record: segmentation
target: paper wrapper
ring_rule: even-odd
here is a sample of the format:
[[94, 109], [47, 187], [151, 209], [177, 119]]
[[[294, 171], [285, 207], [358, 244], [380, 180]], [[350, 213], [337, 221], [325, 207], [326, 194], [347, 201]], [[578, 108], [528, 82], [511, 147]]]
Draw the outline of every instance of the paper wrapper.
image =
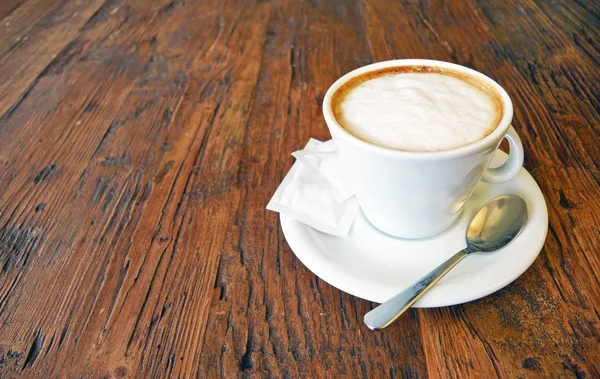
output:
[[308, 225], [322, 232], [337, 236], [346, 236], [353, 222], [359, 207], [350, 175], [338, 158], [338, 154], [335, 149], [335, 141], [331, 140], [322, 142], [311, 138], [304, 149], [293, 153], [296, 161], [281, 183], [267, 206], [267, 209], [284, 214], [293, 219]]

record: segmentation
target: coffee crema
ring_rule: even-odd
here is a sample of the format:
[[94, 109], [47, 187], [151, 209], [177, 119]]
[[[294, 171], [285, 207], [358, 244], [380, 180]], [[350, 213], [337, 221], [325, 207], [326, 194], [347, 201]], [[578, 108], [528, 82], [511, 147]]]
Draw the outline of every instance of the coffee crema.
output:
[[345, 130], [362, 140], [375, 145], [396, 150], [419, 152], [451, 150], [474, 143], [486, 137], [497, 127], [502, 117], [502, 100], [496, 90], [488, 86], [481, 80], [460, 72], [428, 66], [401, 66], [381, 69], [361, 74], [344, 83], [332, 96], [332, 110], [337, 121]]

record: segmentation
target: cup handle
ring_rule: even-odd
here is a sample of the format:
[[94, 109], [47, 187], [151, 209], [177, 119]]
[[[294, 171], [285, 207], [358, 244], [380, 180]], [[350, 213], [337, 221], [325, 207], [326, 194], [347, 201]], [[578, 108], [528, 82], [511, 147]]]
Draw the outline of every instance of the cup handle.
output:
[[511, 125], [504, 137], [508, 141], [510, 148], [508, 159], [504, 164], [496, 168], [488, 168], [485, 172], [482, 178], [482, 181], [493, 184], [500, 183], [510, 180], [517, 175], [523, 163], [524, 155], [522, 143], [517, 133]]

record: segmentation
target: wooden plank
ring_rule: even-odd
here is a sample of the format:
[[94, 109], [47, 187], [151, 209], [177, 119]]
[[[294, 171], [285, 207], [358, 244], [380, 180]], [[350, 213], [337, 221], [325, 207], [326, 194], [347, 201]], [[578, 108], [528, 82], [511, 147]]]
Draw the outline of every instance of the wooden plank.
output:
[[[0, 116], [9, 110], [24, 94], [38, 76], [56, 56], [76, 35], [76, 31], [95, 13], [105, 0], [85, 1], [68, 1], [61, 7], [55, 9], [59, 15], [52, 13], [43, 15], [49, 24], [44, 24], [42, 14], [38, 17], [42, 22], [34, 27], [25, 30], [21, 27], [11, 27], [15, 22], [17, 26], [28, 25], [36, 21], [37, 11], [44, 8], [40, 6], [32, 7], [36, 12], [29, 13], [25, 6], [18, 8], [17, 11], [3, 21], [4, 29], [12, 28], [5, 33], [0, 33], [4, 38], [0, 43], [0, 70], [3, 74], [0, 78]], [[51, 4], [60, 4], [60, 2], [50, 1]]]
[[3, 19], [21, 5], [21, 4], [25, 2], [25, 0], [5, 0], [0, 3], [0, 23], [1, 23]]
[[[201, 65], [192, 64], [189, 70], [202, 80], [203, 87], [191, 97], [210, 113], [205, 114], [200, 125], [207, 133], [203, 140], [196, 141], [199, 152], [192, 162], [193, 172], [187, 174], [183, 198], [172, 206], [177, 206], [175, 240], [168, 262], [163, 262], [156, 276], [157, 284], [151, 288], [149, 305], [140, 311], [131, 347], [152, 360], [141, 359], [138, 369], [146, 376], [160, 376], [167, 369], [169, 375], [188, 377], [196, 374], [202, 346], [198, 341], [203, 341], [210, 302], [222, 246], [226, 240], [226, 228], [213, 229], [215, 225], [232, 225], [235, 217], [230, 211], [231, 205], [239, 202], [240, 184], [236, 177], [238, 170], [245, 124], [260, 64], [260, 53], [265, 33], [264, 22], [270, 11], [270, 4], [249, 4], [241, 8], [228, 1], [215, 16], [221, 21], [212, 25], [223, 29], [215, 35], [217, 39], [224, 39], [200, 61]], [[231, 48], [243, 42], [244, 48], [231, 53]], [[179, 310], [172, 312], [163, 311], [170, 309]]]
[[[61, 177], [79, 179], [72, 187], [71, 195], [73, 203], [72, 207], [68, 207], [61, 219], [80, 219], [85, 226], [87, 221], [99, 227], [91, 227], [89, 231], [83, 235], [71, 236], [75, 241], [71, 242], [72, 249], [88, 251], [98, 260], [104, 262], [102, 266], [98, 268], [88, 266], [90, 260], [83, 257], [79, 259], [73, 258], [58, 262], [68, 266], [73, 275], [61, 277], [62, 286], [57, 282], [52, 283], [53, 278], [49, 277], [45, 279], [38, 278], [34, 279], [33, 285], [40, 285], [49, 279], [48, 288], [64, 287], [74, 291], [89, 278], [93, 287], [85, 287], [91, 289], [97, 285], [101, 286], [102, 291], [95, 290], [95, 296], [90, 296], [93, 292], [86, 291], [80, 294], [81, 290], [75, 295], [66, 294], [67, 298], [57, 297], [50, 297], [45, 305], [51, 308], [68, 309], [79, 309], [75, 315], [67, 313], [62, 314], [60, 319], [53, 325], [46, 325], [40, 329], [41, 337], [35, 341], [42, 339], [48, 343], [47, 337], [52, 340], [60, 338], [61, 346], [51, 345], [47, 347], [56, 360], [46, 360], [28, 365], [36, 372], [69, 370], [56, 365], [67, 358], [76, 360], [89, 358], [85, 340], [92, 344], [99, 338], [107, 342], [101, 345], [107, 349], [107, 354], [120, 357], [110, 362], [115, 363], [119, 362], [122, 366], [112, 367], [98, 366], [92, 365], [86, 370], [90, 374], [106, 370], [120, 372], [126, 367], [129, 368], [133, 356], [141, 365], [133, 364], [131, 370], [143, 369], [154, 370], [161, 369], [165, 366], [145, 366], [144, 361], [144, 349], [148, 348], [161, 349], [161, 344], [157, 347], [144, 344], [147, 333], [153, 331], [146, 328], [146, 319], [150, 322], [155, 316], [154, 310], [157, 305], [151, 301], [161, 301], [165, 299], [154, 292], [161, 289], [152, 283], [158, 283], [165, 278], [160, 276], [173, 272], [184, 275], [181, 279], [182, 286], [188, 282], [187, 272], [181, 273], [175, 269], [181, 264], [157, 258], [172, 255], [174, 246], [183, 246], [183, 241], [168, 243], [167, 233], [172, 234], [174, 239], [182, 233], [187, 236], [181, 229], [182, 217], [187, 217], [187, 213], [179, 213], [183, 194], [193, 195], [191, 202], [199, 201], [198, 197], [188, 188], [190, 172], [194, 167], [195, 155], [187, 149], [192, 149], [189, 144], [193, 141], [196, 151], [201, 147], [206, 147], [201, 133], [194, 133], [194, 128], [202, 127], [198, 130], [205, 130], [210, 124], [219, 122], [214, 117], [222, 118], [222, 114], [217, 112], [223, 95], [222, 90], [228, 90], [229, 86], [223, 86], [211, 96], [209, 90], [213, 91], [219, 82], [228, 83], [234, 78], [239, 78], [239, 82], [242, 86], [235, 90], [250, 95], [252, 91], [246, 91], [247, 86], [253, 83], [246, 81], [248, 70], [242, 70], [238, 73], [223, 71], [220, 67], [211, 72], [199, 71], [204, 81], [190, 87], [191, 92], [186, 108], [191, 114], [186, 114], [177, 121], [190, 120], [191, 124], [183, 123], [179, 132], [172, 133], [173, 142], [153, 143], [162, 151], [187, 162], [185, 170], [181, 168], [182, 161], [168, 159], [160, 164], [147, 162], [150, 171], [155, 167], [156, 176], [161, 178], [162, 190], [156, 196], [154, 190], [146, 194], [150, 178], [142, 178], [132, 182], [117, 179], [123, 175], [127, 178], [135, 174], [127, 173], [131, 167], [140, 167], [141, 161], [132, 160], [131, 156], [122, 152], [104, 153], [104, 146], [106, 142], [102, 142], [98, 149], [84, 149], [90, 154], [94, 153], [94, 157], [80, 157], [77, 162], [92, 162], [92, 167], [77, 165], [78, 173], [68, 173], [65, 164], [57, 164], [61, 169]], [[79, 48], [75, 51], [69, 51], [64, 54], [75, 54], [75, 57], [58, 57], [61, 61], [49, 70], [50, 75], [43, 78], [43, 82], [54, 80], [58, 83], [60, 78], [73, 76], [73, 71], [86, 73], [93, 72], [94, 66], [101, 67], [105, 66], [104, 60], [88, 59], [83, 63], [78, 63]], [[164, 61], [168, 61], [169, 67], [185, 66], [187, 56], [178, 63], [172, 56], [167, 59], [162, 58], [160, 52], [154, 52], [154, 44], [150, 44], [152, 49], [138, 49], [137, 53], [149, 58], [153, 57], [151, 65], [143, 66], [147, 70], [141, 83], [154, 81], [153, 75], [161, 76]], [[102, 123], [103, 128], [97, 131], [106, 135], [104, 141], [112, 140], [112, 135], [119, 132], [126, 125], [122, 123], [132, 119], [137, 122], [128, 127], [132, 130], [142, 127], [144, 121], [137, 121], [143, 114], [137, 115], [138, 111], [134, 109], [133, 117], [110, 115], [107, 121], [99, 119], [91, 125]], [[139, 228], [137, 213], [130, 217], [128, 205], [139, 195], [139, 187], [143, 188], [145, 193], [153, 203], [161, 204], [168, 199], [167, 208], [156, 207], [144, 214], [145, 223]], [[146, 249], [144, 243], [136, 244], [137, 249], [133, 252], [128, 252], [128, 242], [123, 242], [123, 246], [119, 249], [118, 244], [123, 236], [123, 231], [113, 232], [110, 226], [106, 230], [107, 225], [120, 217], [124, 218], [119, 225], [129, 233], [139, 232], [142, 241], [153, 241], [152, 236], [160, 235], [156, 238], [157, 243]], [[251, 30], [261, 24], [256, 22], [248, 22], [256, 19], [250, 18], [247, 23], [241, 24], [233, 19], [225, 25], [225, 33], [223, 38], [246, 39]], [[103, 111], [104, 107], [102, 103], [104, 99], [113, 104], [119, 104], [123, 102], [113, 96], [99, 93], [100, 99], [93, 100], [83, 99], [88, 105], [74, 105], [76, 109], [89, 108], [92, 113], [98, 113], [107, 116]], [[26, 101], [6, 120], [7, 130], [17, 130], [9, 125], [19, 125], [19, 113], [31, 108]], [[134, 64], [140, 60], [136, 56], [123, 60], [124, 57], [113, 59], [117, 66], [110, 66], [119, 73], [119, 77], [131, 78], [131, 75], [123, 75], [123, 71], [120, 67], [123, 63], [132, 62], [134, 67], [140, 67]], [[232, 119], [237, 119], [239, 114], [248, 106], [241, 102], [239, 106], [229, 105], [222, 108], [223, 114], [231, 114]], [[112, 334], [107, 330], [113, 322], [121, 323], [123, 319], [133, 329], [130, 334], [123, 334], [120, 328]], [[176, 255], [191, 262], [184, 267], [195, 268], [197, 257], [194, 253], [195, 249], [191, 249], [190, 254], [186, 248], [182, 254]], [[90, 120], [86, 119], [80, 120], [75, 116], [71, 116], [77, 128], [82, 131], [90, 125]], [[122, 277], [123, 263], [121, 259], [124, 253], [131, 254], [131, 258], [127, 262], [126, 272], [136, 273], [129, 276]], [[212, 286], [216, 272], [216, 261], [207, 261], [208, 267], [214, 266], [213, 275], [207, 274], [208, 284]], [[86, 34], [91, 35], [101, 30], [112, 30], [96, 24], [86, 30]], [[21, 329], [5, 330], [4, 338], [14, 340]], [[102, 258], [97, 254], [101, 254], [107, 249], [116, 249], [115, 258]], [[176, 117], [177, 109], [162, 109], [163, 116]], [[105, 317], [96, 315], [94, 309], [100, 309], [103, 313], [106, 308], [113, 310]], [[192, 326], [199, 332], [203, 332], [205, 323], [200, 323], [203, 327], [197, 329], [195, 321], [186, 319], [181, 322], [192, 322]], [[20, 308], [14, 308], [14, 304], [7, 303], [11, 314], [18, 314]], [[120, 176], [109, 175], [103, 172], [109, 166]], [[128, 296], [136, 298], [135, 304], [130, 300], [125, 303], [125, 310], [120, 309]], [[163, 219], [163, 212], [172, 217], [178, 216], [176, 225], [175, 220]], [[166, 343], [160, 352], [165, 355], [165, 360], [171, 357], [164, 352], [170, 346]], [[269, 9], [265, 5], [261, 5], [262, 12], [252, 15], [258, 17]], [[74, 92], [71, 97], [82, 101], [81, 94]], [[165, 83], [159, 80], [153, 88], [160, 89]], [[144, 286], [135, 285], [139, 277], [144, 279]], [[213, 146], [215, 153], [223, 151], [223, 146]], [[216, 53], [215, 59], [220, 59], [225, 51], [221, 50]], [[198, 222], [205, 222], [211, 219], [199, 215]], [[174, 20], [180, 16], [176, 9], [171, 16]], [[163, 32], [167, 37], [173, 31], [165, 28]], [[203, 225], [195, 225], [201, 230], [211, 230]], [[235, 30], [237, 26], [245, 26], [241, 33]], [[158, 16], [169, 13], [161, 13], [161, 7], [155, 11]], [[130, 141], [132, 136], [120, 137], [124, 141]], [[237, 161], [233, 160], [230, 164], [237, 170]], [[115, 52], [122, 51], [121, 47], [112, 50], [111, 57]], [[75, 140], [73, 132], [67, 133], [71, 140]], [[186, 9], [187, 14], [191, 17], [196, 13]], [[132, 314], [137, 304], [139, 314]], [[102, 175], [94, 174], [94, 170], [101, 170]], [[52, 92], [48, 97], [53, 99], [57, 94]], [[98, 82], [87, 76], [89, 83]], [[114, 350], [115, 345], [122, 346], [121, 350]], [[89, 143], [93, 143], [95, 139], [88, 136]], [[112, 269], [120, 275], [111, 276]], [[203, 291], [193, 293], [199, 296], [203, 296]], [[97, 240], [100, 232], [102, 237], [99, 242], [92, 242]], [[98, 75], [104, 76], [109, 72], [99, 72]], [[57, 135], [64, 136], [66, 133], [57, 131]], [[16, 140], [7, 145], [15, 147]], [[224, 140], [225, 145], [231, 145], [231, 141]], [[172, 188], [175, 177], [177, 180], [176, 187]], [[60, 127], [62, 123], [56, 122], [54, 127]], [[139, 32], [139, 25], [134, 22], [130, 25], [135, 25]], [[183, 139], [182, 144], [176, 144], [178, 139]], [[209, 245], [206, 251], [215, 251]], [[132, 222], [131, 230], [125, 226]], [[189, 304], [202, 304], [202, 300]], [[86, 213], [86, 217], [80, 216], [82, 211]], [[185, 330], [187, 324], [183, 324], [181, 330]], [[16, 159], [13, 163], [20, 164], [20, 160]], [[207, 207], [206, 211], [211, 212], [215, 211]], [[155, 228], [160, 224], [160, 233]], [[108, 279], [99, 281], [100, 276]], [[82, 354], [78, 359], [76, 351]], [[229, 4], [230, 9], [234, 9], [233, 4]], [[191, 46], [187, 44], [181, 48], [187, 48]], [[65, 181], [61, 179], [61, 185], [65, 185]], [[85, 204], [82, 208], [75, 204]], [[81, 91], [90, 91], [84, 87]], [[106, 307], [100, 307], [106, 301]], [[82, 335], [91, 337], [82, 339]], [[179, 339], [170, 343], [179, 343]], [[37, 99], [37, 92], [32, 93]], [[156, 40], [162, 39], [160, 34]], [[136, 103], [144, 101], [136, 99]], [[53, 209], [46, 207], [44, 211]], [[166, 245], [170, 249], [165, 252]], [[66, 104], [71, 103], [65, 98]], [[220, 175], [218, 170], [214, 175]], [[64, 191], [68, 196], [70, 191]], [[28, 334], [24, 339], [30, 339]], [[151, 22], [145, 25], [152, 26]], [[177, 51], [170, 50], [171, 54]], [[158, 92], [155, 96], [161, 97]], [[74, 366], [77, 371], [80, 367]], [[237, 127], [235, 123], [230, 126]], [[97, 328], [102, 327], [103, 332]], [[196, 6], [196, 11], [201, 12]], [[255, 50], [260, 53], [260, 48]], [[138, 76], [142, 71], [137, 71]], [[38, 91], [36, 86], [33, 91]], [[171, 230], [169, 223], [173, 225]], [[202, 100], [199, 104], [197, 99]], [[153, 153], [149, 150], [147, 154]], [[202, 346], [196, 345], [198, 349]], [[56, 178], [48, 175], [52, 179]], [[201, 313], [197, 315], [201, 318]], [[193, 184], [197, 186], [202, 184]], [[140, 295], [136, 296], [139, 291]]]
[[[9, 51], [13, 50], [34, 27], [42, 20], [46, 17], [52, 16], [53, 11], [60, 7], [64, 3], [59, 1], [43, 0], [30, 0], [23, 3], [22, 6], [16, 8], [13, 12], [3, 19], [0, 25], [2, 32], [0, 35], [0, 57], [4, 58]], [[8, 10], [17, 4], [9, 0], [3, 7]]]
[[[40, 183], [53, 182], [60, 178], [59, 183], [55, 183], [60, 190], [49, 189], [50, 198], [41, 193], [34, 191], [31, 200], [20, 202], [25, 205], [35, 203], [35, 216], [44, 218], [38, 223], [52, 226], [47, 234], [53, 237], [45, 246], [35, 246], [29, 266], [40, 270], [32, 273], [26, 272], [23, 281], [28, 283], [19, 286], [28, 289], [32, 284], [37, 291], [29, 292], [10, 293], [5, 298], [5, 314], [15, 315], [27, 310], [28, 306], [20, 308], [20, 304], [36, 304], [36, 296], [45, 288], [63, 288], [70, 289], [54, 292], [55, 296], [41, 297], [45, 302], [44, 307], [59, 312], [56, 319], [51, 319], [46, 322], [38, 320], [43, 326], [35, 327], [39, 332], [34, 340], [35, 347], [41, 343], [56, 359], [46, 359], [42, 362], [31, 359], [25, 368], [22, 358], [16, 364], [16, 371], [31, 367], [32, 372], [59, 372], [69, 368], [61, 364], [67, 357], [76, 361], [85, 359], [87, 352], [78, 342], [76, 323], [86, 321], [74, 317], [76, 308], [85, 310], [90, 301], [96, 301], [94, 297], [88, 298], [82, 295], [70, 295], [69, 290], [86, 293], [77, 288], [82, 285], [79, 275], [87, 269], [80, 262], [88, 262], [85, 255], [69, 256], [89, 246], [85, 242], [106, 230], [103, 222], [93, 219], [99, 215], [90, 210], [89, 206], [100, 208], [102, 214], [109, 212], [121, 196], [119, 191], [132, 196], [130, 185], [137, 189], [137, 182], [128, 182], [122, 190], [117, 183], [110, 188], [111, 176], [102, 176], [90, 184], [95, 198], [91, 205], [86, 204], [87, 199], [81, 200], [81, 192], [89, 179], [90, 171], [86, 167], [103, 136], [109, 136], [123, 124], [127, 118], [113, 120], [115, 110], [114, 106], [120, 107], [132, 84], [147, 66], [147, 62], [151, 55], [151, 51], [143, 52], [144, 59], [122, 55], [121, 47], [116, 47], [111, 53], [109, 59], [84, 59], [82, 64], [76, 59], [63, 59], [59, 65], [55, 65], [53, 70], [58, 73], [42, 78], [40, 82], [49, 84], [33, 88], [31, 94], [11, 116], [4, 120], [3, 132], [13, 131], [23, 133], [22, 124], [31, 110], [39, 111], [41, 105], [40, 119], [45, 121], [46, 130], [42, 129], [32, 132], [45, 137], [39, 140], [35, 139], [38, 145], [32, 144], [29, 150], [37, 153], [30, 162], [25, 159], [7, 160], [15, 164], [21, 164], [25, 161], [30, 164], [42, 164], [40, 157], [46, 154], [58, 161], [40, 169], [44, 174]], [[30, 339], [27, 329], [4, 329], [0, 341], [26, 341]], [[126, 162], [129, 156], [123, 158], [109, 155], [93, 165], [113, 167]], [[65, 221], [81, 219], [84, 226], [80, 229], [83, 233], [70, 234], [74, 225], [66, 227], [59, 221], [55, 223], [54, 218]], [[11, 344], [14, 357], [27, 356], [28, 347]], [[51, 121], [44, 115], [44, 106], [52, 116], [57, 107], [63, 115]], [[44, 268], [47, 264], [38, 265], [37, 251], [41, 251], [44, 260], [52, 262], [50, 270]], [[167, 152], [168, 142], [157, 141], [156, 148], [160, 152]], [[56, 143], [48, 131], [61, 138], [68, 138], [68, 143]], [[18, 140], [10, 139], [7, 147], [25, 147]], [[167, 107], [160, 116], [164, 117], [168, 113], [176, 114], [176, 110]], [[176, 161], [162, 162], [164, 167], [174, 166], [177, 170]], [[153, 81], [153, 73], [149, 74], [142, 78], [144, 82]], [[90, 253], [103, 253], [103, 248], [90, 248]], [[67, 275], [53, 275], [54, 270], [66, 270]], [[19, 179], [12, 178], [13, 186], [24, 185]], [[185, 140], [192, 138], [193, 134], [185, 137], [181, 149], [186, 152]], [[80, 355], [79, 359], [71, 352], [79, 346]], [[65, 119], [70, 130], [61, 130]], [[22, 230], [12, 228], [10, 221], [4, 230]], [[12, 301], [12, 294], [17, 298], [25, 297], [17, 302]], [[136, 109], [133, 114], [134, 118], [141, 116]], [[46, 167], [56, 167], [58, 171], [46, 170]], [[91, 32], [96, 32], [101, 28], [98, 24]], [[98, 370], [97, 366], [90, 365], [89, 370]], [[33, 185], [37, 184], [34, 177], [29, 177]], [[72, 204], [63, 209], [59, 204]], [[52, 232], [57, 223], [59, 232]], [[39, 128], [39, 122], [33, 121], [33, 125]], [[82, 313], [79, 317], [89, 317], [87, 313]], [[100, 85], [101, 89], [94, 89], [93, 85]], [[85, 212], [86, 217], [81, 218], [81, 211]], [[91, 226], [89, 235], [84, 231]], [[157, 167], [156, 172], [166, 174]], [[96, 132], [97, 140], [90, 131]], [[138, 26], [136, 19], [131, 24]], [[162, 195], [166, 196], [172, 192], [168, 191]], [[15, 212], [2, 213], [7, 216]], [[86, 79], [77, 81], [78, 76]], [[146, 126], [144, 122], [136, 127]], [[25, 171], [31, 173], [35, 170], [29, 169]], [[159, 207], [155, 213], [161, 214]], [[64, 214], [60, 218], [56, 212]], [[77, 364], [74, 369], [82, 369]], [[27, 317], [17, 318], [26, 321]], [[63, 99], [65, 93], [70, 94]], [[149, 219], [155, 223], [157, 219]], [[104, 192], [105, 201], [101, 196]], [[172, 136], [176, 141], [176, 134]]]
[[[277, 216], [263, 209], [275, 188], [292, 162], [289, 153], [303, 146], [310, 136], [326, 140], [328, 133], [322, 118], [320, 106], [325, 90], [338, 76], [371, 61], [371, 54], [362, 33], [362, 14], [359, 2], [330, 2], [303, 4], [288, 2], [274, 7], [268, 24], [266, 44], [262, 53], [262, 66], [244, 141], [243, 158], [238, 180], [243, 184], [240, 202], [235, 204], [236, 223], [229, 228], [219, 267], [219, 271], [200, 364], [200, 377], [231, 377], [237, 375], [255, 375], [259, 377], [375, 377], [391, 375], [407, 376], [426, 372], [424, 358], [418, 342], [406, 344], [402, 340], [418, 340], [419, 331], [413, 313], [402, 320], [396, 329], [376, 335], [362, 328], [362, 316], [369, 308], [370, 304], [347, 295], [319, 280], [300, 263], [286, 245], [279, 228]], [[377, 364], [378, 358], [387, 361], [385, 365]], [[319, 62], [336, 62], [324, 66]]]
[[569, 30], [572, 43], [583, 50], [596, 64], [600, 64], [600, 41], [594, 37], [600, 33], [600, 22], [596, 22], [600, 14], [600, 9], [592, 2], [588, 4], [574, 1], [567, 4], [560, 1], [553, 0], [551, 1], [535, 1], [535, 5], [549, 18], [556, 27], [563, 32]]
[[[45, 238], [39, 246], [22, 247], [22, 254], [28, 259], [15, 262], [6, 273], [6, 288], [10, 288], [3, 297], [3, 317], [10, 320], [14, 317], [24, 322], [32, 323], [42, 336], [61, 336], [61, 346], [47, 346], [57, 349], [56, 354], [67, 353], [71, 334], [77, 332], [77, 318], [73, 319], [73, 313], [60, 314], [68, 307], [72, 310], [85, 308], [95, 297], [85, 298], [95, 279], [90, 280], [90, 287], [79, 287], [87, 269], [96, 273], [100, 267], [86, 268], [94, 254], [105, 254], [104, 248], [94, 247], [93, 242], [99, 243], [106, 238], [110, 241], [110, 227], [106, 226], [115, 207], [122, 213], [128, 210], [120, 201], [124, 196], [128, 201], [132, 201], [130, 197], [140, 193], [139, 184], [128, 182], [127, 189], [121, 189], [115, 176], [105, 172], [99, 177], [85, 165], [90, 164], [103, 172], [110, 168], [115, 171], [122, 171], [123, 176], [128, 175], [128, 166], [111, 155], [94, 158], [98, 143], [112, 134], [98, 128], [97, 134], [87, 133], [79, 134], [86, 139], [77, 139], [77, 132], [72, 132], [70, 151], [63, 150], [42, 170], [38, 180], [32, 179], [27, 186], [32, 188], [22, 192], [23, 198], [13, 199], [19, 202], [18, 208], [6, 215], [3, 230], [13, 234], [32, 228]], [[113, 106], [101, 100], [96, 103], [96, 110], [72, 120], [74, 124], [84, 125], [79, 131], [89, 130], [89, 126]], [[26, 340], [30, 336], [20, 334], [27, 331], [19, 327], [2, 329], [0, 340]], [[106, 94], [106, 99], [123, 99], [127, 95], [116, 81], [114, 86], [108, 86], [108, 91], [100, 89], [98, 95]], [[39, 306], [58, 313], [48, 312], [45, 317], [32, 320], [26, 316], [19, 316], [28, 309]], [[21, 283], [16, 292], [8, 284], [15, 281]], [[87, 226], [82, 233], [72, 233], [75, 227]], [[138, 118], [144, 115], [140, 106], [130, 112], [138, 112]], [[123, 161], [136, 158], [130, 154]], [[32, 364], [32, 369], [45, 371]], [[142, 119], [143, 125], [153, 125]], [[64, 275], [54, 275], [56, 269]], [[49, 291], [46, 296], [38, 296], [45, 291]], [[79, 317], [87, 317], [87, 313], [81, 313]], [[19, 225], [36, 225], [31, 227], [24, 227]], [[82, 250], [89, 254], [77, 254]], [[96, 256], [99, 263], [104, 259]], [[154, 154], [151, 149], [145, 154]], [[57, 287], [64, 290], [54, 292]], [[39, 204], [45, 204], [42, 211]], [[103, 235], [98, 242], [98, 234]], [[45, 364], [53, 363], [46, 359]], [[88, 88], [81, 85], [83, 91]], [[130, 176], [139, 177], [139, 173]]]

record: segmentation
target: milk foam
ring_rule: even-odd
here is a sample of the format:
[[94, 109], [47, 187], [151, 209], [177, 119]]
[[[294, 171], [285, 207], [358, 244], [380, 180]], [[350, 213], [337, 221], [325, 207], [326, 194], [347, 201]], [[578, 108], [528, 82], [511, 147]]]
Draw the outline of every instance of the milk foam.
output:
[[496, 127], [500, 117], [498, 100], [490, 93], [462, 79], [447, 74], [406, 72], [385, 74], [365, 81], [349, 91], [337, 106], [336, 118], [347, 131], [361, 139], [376, 145], [393, 149], [409, 151], [436, 151], [453, 149], [473, 143], [485, 137]]

